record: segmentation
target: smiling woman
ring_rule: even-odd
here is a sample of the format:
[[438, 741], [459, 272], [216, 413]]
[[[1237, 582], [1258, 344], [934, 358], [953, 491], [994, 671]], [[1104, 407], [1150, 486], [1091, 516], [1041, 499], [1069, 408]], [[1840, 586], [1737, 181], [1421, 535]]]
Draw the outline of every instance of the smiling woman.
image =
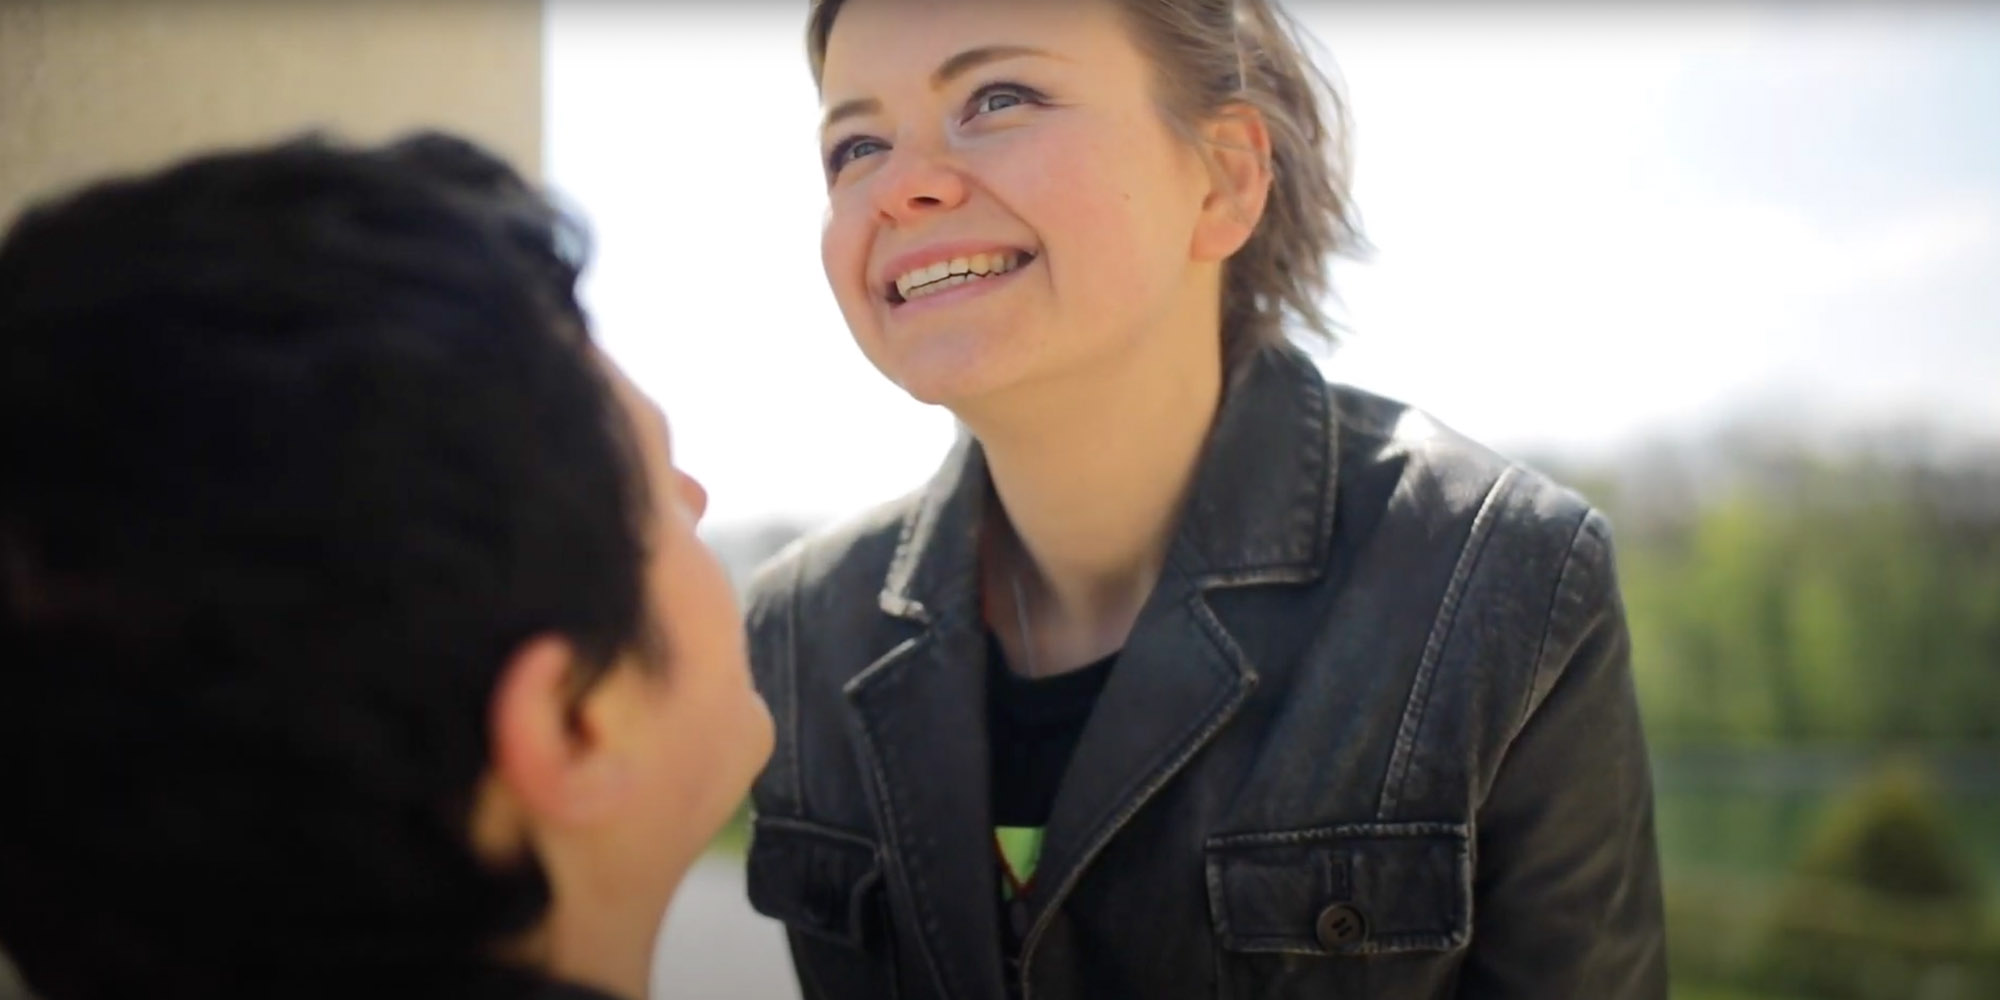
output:
[[1651, 794], [1607, 523], [1580, 498], [1395, 402], [1326, 383], [1287, 332], [1326, 333], [1329, 258], [1361, 246], [1347, 193], [1343, 110], [1283, 14], [1265, 0], [984, 4], [820, 0], [808, 21], [828, 196], [821, 260], [854, 342], [877, 369], [916, 399], [946, 406], [970, 433], [927, 488], [796, 547], [761, 574], [750, 595], [753, 668], [780, 721], [779, 750], [758, 784], [749, 884], [753, 904], [784, 922], [809, 997], [1663, 997], [1665, 986]]
[[[1168, 306], [1196, 320], [1178, 347], [1212, 351], [1214, 335], [1200, 330], [1204, 288], [1175, 282], [1190, 252], [1202, 260], [1209, 280], [1222, 278], [1236, 347], [1279, 339], [1287, 311], [1328, 332], [1317, 304], [1325, 285], [1327, 257], [1360, 243], [1346, 203], [1343, 160], [1321, 148], [1341, 135], [1338, 103], [1329, 102], [1330, 124], [1309, 97], [1314, 76], [1290, 46], [1260, 46], [1258, 59], [1242, 60], [1228, 6], [1134, 5], [1134, 17], [1110, 4], [1046, 5], [1025, 22], [1003, 10], [955, 11], [967, 38], [1019, 39], [942, 52], [928, 72], [905, 80], [873, 54], [898, 43], [904, 12], [891, 3], [856, 5], [832, 32], [837, 3], [816, 10], [812, 49], [827, 108], [822, 133], [833, 212], [822, 244], [828, 275], [843, 312], [871, 362], [922, 400], [944, 403], [1130, 345], [1135, 308]], [[1055, 254], [1039, 285], [1060, 287], [1073, 309], [1041, 339], [992, 341], [963, 328], [940, 338], [914, 332], [935, 309], [905, 310], [908, 287], [976, 272], [972, 258], [991, 254], [1008, 271], [1030, 279], [1045, 251]], [[957, 209], [975, 186], [991, 200], [911, 239], [876, 240], [870, 222], [877, 212], [931, 216]], [[1154, 81], [1188, 74], [1155, 74], [1149, 50], [1175, 55], [1212, 85], [1155, 86]], [[954, 180], [923, 147], [934, 140], [950, 155], [979, 161], [972, 184]], [[937, 129], [898, 136], [884, 128], [915, 110]], [[1244, 88], [1238, 76], [1253, 69], [1294, 82], [1292, 87]], [[1226, 59], [1206, 66], [1201, 39], [1226, 29]], [[967, 279], [951, 302], [966, 301], [1003, 288]], [[892, 152], [913, 143], [923, 155], [884, 167]], [[984, 306], [1046, 312], [1048, 302]], [[1267, 37], [1282, 38], [1268, 12], [1259, 26]], [[1190, 213], [1206, 210], [1208, 225], [1196, 228]], [[1271, 221], [1248, 234], [1263, 213]], [[1020, 326], [1002, 319], [988, 328]]]

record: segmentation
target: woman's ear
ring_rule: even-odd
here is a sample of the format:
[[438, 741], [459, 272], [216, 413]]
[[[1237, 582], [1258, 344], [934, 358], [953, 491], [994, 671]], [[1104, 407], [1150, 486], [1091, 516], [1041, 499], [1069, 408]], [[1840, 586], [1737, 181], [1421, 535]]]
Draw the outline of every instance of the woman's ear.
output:
[[1202, 125], [1200, 136], [1209, 177], [1209, 189], [1203, 203], [1192, 246], [1193, 258], [1203, 261], [1222, 261], [1235, 253], [1251, 238], [1266, 208], [1272, 181], [1272, 148], [1266, 120], [1259, 110], [1245, 102], [1227, 106]]

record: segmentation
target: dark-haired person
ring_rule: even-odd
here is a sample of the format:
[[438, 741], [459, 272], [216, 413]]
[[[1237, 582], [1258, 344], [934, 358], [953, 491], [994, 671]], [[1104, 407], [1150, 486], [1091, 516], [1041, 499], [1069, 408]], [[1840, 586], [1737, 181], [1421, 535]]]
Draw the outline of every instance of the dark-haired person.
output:
[[786, 922], [801, 983], [815, 1000], [1197, 998], [1552, 998], [1648, 1000], [1665, 997], [1661, 900], [1649, 778], [1607, 521], [1580, 498], [1400, 404], [1328, 382], [1286, 334], [1324, 332], [1329, 258], [1360, 242], [1348, 195], [1342, 108], [1272, 0], [1076, 0], [1044, 3], [815, 0], [807, 35], [824, 114], [825, 273], [857, 345], [881, 373], [918, 399], [947, 407], [970, 433], [929, 486], [801, 545], [762, 574], [750, 606], [753, 668], [779, 722], [778, 751], [760, 781], [748, 888], [756, 906]]
[[573, 290], [581, 262], [572, 228], [505, 165], [461, 140], [430, 133], [381, 148], [349, 148], [311, 139], [210, 156], [39, 203], [0, 242], [0, 703], [0, 938], [43, 1000], [113, 997], [642, 997], [656, 931], [677, 881], [741, 797], [771, 746], [770, 716], [750, 685], [737, 610], [721, 566], [694, 533], [704, 494], [674, 466], [665, 419], [595, 348]]

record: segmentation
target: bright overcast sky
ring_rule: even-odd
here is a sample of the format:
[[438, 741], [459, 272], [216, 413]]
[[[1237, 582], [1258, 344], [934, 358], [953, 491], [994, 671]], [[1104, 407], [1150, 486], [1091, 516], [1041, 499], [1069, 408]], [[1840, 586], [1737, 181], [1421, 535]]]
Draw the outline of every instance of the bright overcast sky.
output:
[[[1377, 255], [1338, 274], [1353, 337], [1322, 363], [1333, 377], [1404, 398], [1500, 447], [1603, 451], [1648, 434], [1689, 432], [1777, 400], [1839, 415], [1917, 415], [2000, 434], [2000, 12], [1972, 6], [1591, 12], [1585, 7], [1297, 6], [1344, 78], [1357, 122], [1358, 200]], [[715, 522], [838, 516], [896, 495], [929, 475], [954, 433], [949, 414], [913, 403], [873, 372], [852, 345], [819, 270], [818, 231], [825, 198], [813, 135], [818, 107], [802, 56], [802, 2], [710, 5], [550, 0], [546, 163], [550, 182], [590, 220], [598, 248], [584, 291], [605, 344], [670, 413], [679, 462], [709, 486]]]

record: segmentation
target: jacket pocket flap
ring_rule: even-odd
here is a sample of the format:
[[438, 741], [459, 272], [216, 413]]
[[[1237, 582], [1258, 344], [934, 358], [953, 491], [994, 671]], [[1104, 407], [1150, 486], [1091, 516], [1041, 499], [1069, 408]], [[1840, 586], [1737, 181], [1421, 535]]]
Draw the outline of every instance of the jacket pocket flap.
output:
[[748, 896], [755, 910], [802, 932], [857, 948], [865, 947], [872, 922], [869, 918], [872, 893], [882, 879], [877, 845], [862, 836], [798, 820], [760, 816], [754, 821], [747, 870]]
[[1347, 825], [1303, 830], [1242, 834], [1213, 838], [1206, 845], [1206, 870], [1212, 918], [1221, 945], [1230, 951], [1330, 955], [1360, 955], [1453, 950], [1464, 946], [1470, 935], [1471, 875], [1468, 828], [1458, 823], [1397, 822]]

